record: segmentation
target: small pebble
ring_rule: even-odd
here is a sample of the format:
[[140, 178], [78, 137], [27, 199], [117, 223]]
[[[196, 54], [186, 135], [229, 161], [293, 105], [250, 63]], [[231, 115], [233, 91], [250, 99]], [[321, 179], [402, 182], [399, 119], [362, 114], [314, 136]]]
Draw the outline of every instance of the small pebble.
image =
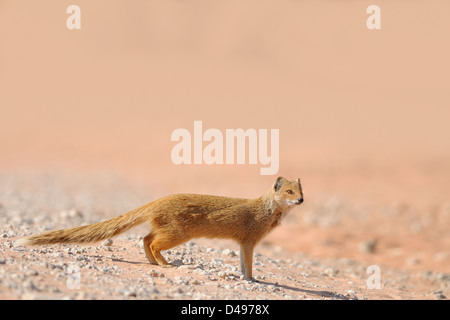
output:
[[113, 240], [111, 239], [107, 239], [102, 242], [102, 246], [111, 246], [113, 244]]

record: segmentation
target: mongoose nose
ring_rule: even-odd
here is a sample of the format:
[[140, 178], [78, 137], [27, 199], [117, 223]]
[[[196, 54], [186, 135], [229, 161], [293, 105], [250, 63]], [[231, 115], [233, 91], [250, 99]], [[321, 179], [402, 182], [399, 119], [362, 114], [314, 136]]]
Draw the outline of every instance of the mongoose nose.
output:
[[299, 204], [303, 202], [305, 200], [303, 198], [299, 198], [298, 200]]

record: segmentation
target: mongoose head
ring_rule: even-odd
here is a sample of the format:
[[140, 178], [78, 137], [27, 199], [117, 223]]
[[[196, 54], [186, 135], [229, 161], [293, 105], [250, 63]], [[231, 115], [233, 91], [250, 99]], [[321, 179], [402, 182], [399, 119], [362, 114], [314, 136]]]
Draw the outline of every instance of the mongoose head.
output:
[[287, 206], [290, 207], [294, 206], [299, 205], [304, 201], [302, 189], [300, 179], [295, 180], [291, 181], [286, 179], [283, 177], [278, 177], [274, 183], [272, 187], [273, 197], [274, 201], [279, 205], [283, 207]]

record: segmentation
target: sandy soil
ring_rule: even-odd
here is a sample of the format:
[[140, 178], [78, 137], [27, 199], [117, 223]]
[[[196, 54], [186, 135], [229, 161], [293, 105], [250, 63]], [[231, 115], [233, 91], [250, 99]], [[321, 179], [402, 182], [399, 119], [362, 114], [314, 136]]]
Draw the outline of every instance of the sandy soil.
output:
[[[408, 215], [407, 221], [412, 222], [405, 229], [395, 226], [396, 231], [384, 229], [392, 224], [370, 214], [380, 210], [383, 219], [395, 217], [402, 225], [404, 210], [396, 206], [366, 205], [359, 209], [338, 198], [322, 199], [294, 210], [281, 225], [256, 248], [254, 265], [254, 274], [257, 282], [244, 281], [240, 274], [238, 245], [231, 241], [198, 239], [164, 252], [166, 258], [177, 267], [170, 269], [149, 265], [143, 252], [142, 238], [148, 231], [146, 227], [140, 226], [108, 242], [90, 245], [62, 245], [31, 247], [16, 246], [14, 241], [23, 236], [51, 229], [62, 228], [91, 223], [104, 219], [143, 203], [142, 198], [147, 193], [112, 175], [102, 175], [89, 181], [87, 176], [64, 174], [60, 172], [25, 176], [2, 174], [0, 252], [0, 298], [5, 299], [446, 299], [450, 294], [449, 256], [441, 237], [447, 230], [420, 220], [421, 216]], [[450, 208], [446, 207], [434, 213], [441, 223], [448, 223]], [[369, 267], [374, 265], [380, 269], [379, 288], [371, 288], [373, 271]], [[434, 238], [424, 237], [424, 231], [433, 230]], [[377, 222], [377, 228], [370, 227]]]

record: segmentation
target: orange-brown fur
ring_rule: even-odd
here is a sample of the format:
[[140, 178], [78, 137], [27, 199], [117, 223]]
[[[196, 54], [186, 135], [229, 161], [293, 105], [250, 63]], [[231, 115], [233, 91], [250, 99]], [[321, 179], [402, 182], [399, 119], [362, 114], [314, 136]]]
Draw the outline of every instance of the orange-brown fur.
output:
[[165, 266], [170, 266], [160, 252], [181, 244], [191, 239], [200, 237], [215, 238], [229, 238], [235, 240], [240, 244], [241, 255], [241, 269], [246, 279], [252, 279], [252, 262], [253, 250], [257, 243], [270, 231], [277, 226], [290, 209], [304, 201], [300, 180], [291, 181], [279, 176], [270, 189], [258, 199], [245, 199], [206, 195], [188, 194], [176, 194], [161, 198], [122, 215], [106, 221], [84, 226], [47, 232], [27, 237], [19, 240], [19, 244], [39, 245], [61, 243], [82, 243], [95, 242], [110, 238], [146, 221], [150, 222], [151, 232], [143, 239], [145, 252], [150, 263]]

